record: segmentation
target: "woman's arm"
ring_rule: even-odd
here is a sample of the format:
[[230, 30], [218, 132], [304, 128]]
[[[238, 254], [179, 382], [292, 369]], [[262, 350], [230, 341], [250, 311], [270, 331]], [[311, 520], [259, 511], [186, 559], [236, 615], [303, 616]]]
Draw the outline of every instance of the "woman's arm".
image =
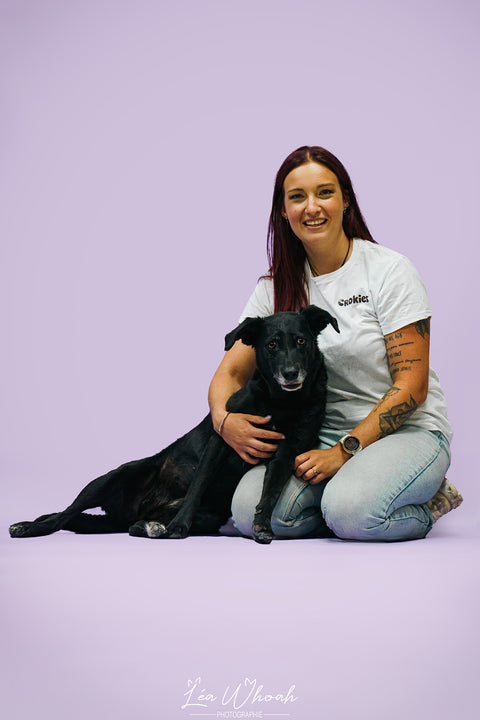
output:
[[[388, 364], [393, 384], [363, 421], [352, 430], [350, 434], [358, 438], [363, 448], [397, 430], [426, 399], [428, 390], [430, 324], [428, 318], [409, 325], [385, 337]], [[296, 475], [314, 484], [334, 475], [338, 470], [351, 456], [343, 450], [342, 445], [338, 443], [330, 449], [309, 451], [296, 458], [295, 469]]]
[[270, 457], [275, 452], [279, 440], [284, 439], [282, 434], [257, 427], [255, 426], [268, 423], [269, 418], [239, 413], [232, 413], [225, 419], [227, 401], [232, 394], [245, 386], [252, 376], [255, 369], [255, 350], [238, 340], [232, 348], [226, 353], [215, 374], [210, 385], [208, 397], [214, 428], [218, 431], [222, 424], [221, 433], [224, 440], [248, 463], [255, 465]]

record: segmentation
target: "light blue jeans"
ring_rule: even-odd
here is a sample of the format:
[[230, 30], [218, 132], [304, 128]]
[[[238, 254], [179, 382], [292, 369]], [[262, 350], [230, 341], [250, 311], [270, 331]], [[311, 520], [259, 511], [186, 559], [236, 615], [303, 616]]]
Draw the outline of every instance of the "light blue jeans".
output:
[[[434, 496], [441, 484], [450, 463], [450, 450], [448, 442], [441, 433], [408, 426], [404, 426], [392, 434], [375, 442], [347, 461], [332, 479], [311, 486], [293, 475], [283, 489], [272, 515], [272, 528], [277, 538], [296, 538], [321, 535], [325, 524], [338, 538], [360, 540], [394, 541], [424, 538], [433, 525], [432, 515], [425, 503]], [[252, 538], [252, 526], [255, 508], [260, 498], [266, 465], [258, 465], [248, 471], [239, 484], [232, 501], [233, 524], [242, 535]], [[320, 448], [333, 447], [345, 433], [326, 429], [321, 436]]]

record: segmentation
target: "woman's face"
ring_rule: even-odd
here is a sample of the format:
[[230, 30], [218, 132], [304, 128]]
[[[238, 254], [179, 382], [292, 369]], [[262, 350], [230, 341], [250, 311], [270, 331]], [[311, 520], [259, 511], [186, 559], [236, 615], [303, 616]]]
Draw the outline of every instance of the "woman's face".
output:
[[336, 175], [323, 165], [315, 162], [310, 162], [294, 169], [286, 177], [284, 183], [284, 202], [282, 208], [282, 216], [287, 218], [293, 231], [307, 250], [321, 244], [323, 250], [336, 249], [339, 241], [345, 238], [343, 227], [343, 213], [348, 204], [344, 198]]

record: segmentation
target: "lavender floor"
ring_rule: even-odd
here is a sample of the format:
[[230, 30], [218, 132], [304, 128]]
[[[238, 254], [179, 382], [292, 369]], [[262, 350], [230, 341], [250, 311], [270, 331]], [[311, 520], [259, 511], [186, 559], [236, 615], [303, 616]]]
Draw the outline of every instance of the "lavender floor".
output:
[[285, 717], [294, 720], [371, 720], [428, 718], [466, 720], [477, 716], [478, 661], [479, 527], [473, 522], [466, 528], [460, 510], [441, 520], [424, 541], [389, 544], [372, 544], [324, 540], [277, 541], [266, 547], [238, 537], [189, 538], [183, 541], [150, 541], [121, 535], [81, 536], [63, 532], [45, 538], [13, 540], [4, 532], [2, 536], [2, 715], [10, 720], [86, 720], [169, 719], [197, 717]]

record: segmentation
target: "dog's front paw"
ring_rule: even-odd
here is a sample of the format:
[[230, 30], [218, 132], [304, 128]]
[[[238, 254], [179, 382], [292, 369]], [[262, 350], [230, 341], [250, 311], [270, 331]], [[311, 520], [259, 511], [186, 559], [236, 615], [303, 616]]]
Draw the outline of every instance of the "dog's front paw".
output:
[[161, 523], [154, 521], [139, 521], [129, 528], [129, 533], [131, 536], [151, 538], [157, 538], [168, 537], [167, 528]]
[[168, 525], [167, 531], [169, 538], [174, 539], [182, 539], [186, 538], [189, 534], [189, 525], [177, 522], [173, 522]]
[[258, 523], [254, 523], [253, 528], [253, 537], [255, 541], [261, 544], [267, 544], [271, 543], [275, 536], [270, 527]]

